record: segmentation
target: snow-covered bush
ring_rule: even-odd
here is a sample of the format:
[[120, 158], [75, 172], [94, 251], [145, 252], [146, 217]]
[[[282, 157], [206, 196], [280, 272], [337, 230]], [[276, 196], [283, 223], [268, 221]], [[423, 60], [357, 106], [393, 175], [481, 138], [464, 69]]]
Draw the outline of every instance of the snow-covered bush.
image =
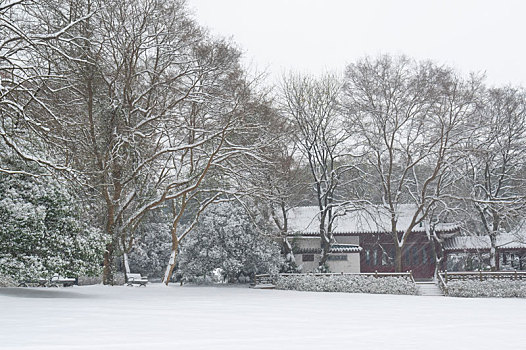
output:
[[22, 175], [0, 174], [0, 274], [6, 275], [18, 280], [48, 278], [55, 273], [65, 276], [92, 275], [99, 273], [104, 247], [104, 240], [100, 231], [85, 223], [81, 216], [83, 211], [75, 198], [59, 181], [48, 176], [37, 177]]
[[116, 272], [114, 276], [114, 285], [124, 285], [126, 281], [124, 272]]
[[170, 232], [171, 226], [171, 218], [162, 210], [158, 210], [149, 213], [139, 226], [136, 233], [136, 238], [129, 254], [129, 262], [131, 272], [140, 273], [145, 276], [156, 278], [162, 277], [170, 256], [171, 246], [171, 236]]
[[301, 271], [300, 267], [297, 265], [296, 261], [287, 256], [282, 259], [282, 263], [280, 264], [279, 271], [281, 273], [300, 273]]
[[393, 277], [385, 277], [377, 278], [373, 276], [347, 275], [337, 275], [317, 276], [313, 274], [299, 275], [277, 276], [276, 288], [286, 290], [325, 292], [369, 293], [382, 294], [396, 294], [415, 295], [419, 292], [417, 286], [411, 281], [405, 278]]
[[102, 275], [98, 275], [96, 276], [79, 276], [78, 279], [78, 285], [81, 286], [92, 285], [101, 284], [102, 282]]
[[278, 244], [259, 230], [253, 220], [248, 216], [243, 208], [232, 203], [220, 203], [204, 211], [198, 225], [185, 239], [182, 243], [179, 258], [179, 267], [178, 274], [182, 275], [185, 280], [196, 281], [206, 281], [213, 276], [214, 271], [222, 271], [223, 279], [232, 282], [236, 282], [258, 273], [277, 273], [281, 259]]
[[17, 285], [17, 283], [12, 277], [0, 274], [0, 287], [16, 287]]
[[447, 284], [449, 296], [460, 297], [489, 297], [510, 298], [515, 297], [526, 298], [526, 281], [500, 280], [487, 280], [483, 281], [475, 280], [467, 280], [463, 281], [452, 281]]

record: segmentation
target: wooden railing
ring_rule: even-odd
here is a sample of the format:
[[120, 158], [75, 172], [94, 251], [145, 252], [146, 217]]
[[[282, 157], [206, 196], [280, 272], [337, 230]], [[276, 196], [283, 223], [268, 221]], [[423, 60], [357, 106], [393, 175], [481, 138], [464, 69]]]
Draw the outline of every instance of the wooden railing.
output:
[[443, 279], [445, 286], [449, 281], [462, 280], [479, 280], [481, 281], [491, 279], [499, 279], [522, 280], [526, 280], [526, 271], [480, 271], [458, 272], [448, 272], [447, 270], [439, 272], [438, 276]]
[[[296, 276], [313, 276], [317, 277], [330, 276], [371, 276], [377, 278], [389, 277], [406, 278], [415, 283], [412, 271], [406, 272], [382, 272], [360, 273], [282, 273], [277, 276], [283, 277]], [[258, 274], [260, 275], [255, 275], [254, 285], [274, 284], [275, 280], [275, 276], [268, 274]]]

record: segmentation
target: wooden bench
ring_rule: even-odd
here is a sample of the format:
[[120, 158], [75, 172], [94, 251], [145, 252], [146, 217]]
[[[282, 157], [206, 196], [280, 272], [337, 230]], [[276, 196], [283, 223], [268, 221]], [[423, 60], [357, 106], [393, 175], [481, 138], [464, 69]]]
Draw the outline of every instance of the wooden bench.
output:
[[48, 279], [42, 278], [31, 280], [24, 280], [19, 283], [17, 287], [57, 287], [60, 285], [67, 287], [77, 284], [77, 278], [67, 278], [59, 275], [55, 275]]
[[46, 287], [49, 285], [49, 281], [50, 280], [41, 278], [42, 279], [32, 280], [23, 280], [19, 282], [18, 287]]
[[148, 278], [145, 276], [141, 276], [141, 274], [137, 273], [131, 273], [127, 274], [127, 280], [126, 285], [129, 286], [137, 285], [142, 286], [146, 286], [148, 282]]
[[51, 277], [49, 281], [49, 285], [52, 287], [58, 287], [58, 285], [62, 285], [64, 287], [68, 287], [77, 284], [77, 279], [73, 278], [69, 278], [58, 275], [54, 275], [56, 276]]

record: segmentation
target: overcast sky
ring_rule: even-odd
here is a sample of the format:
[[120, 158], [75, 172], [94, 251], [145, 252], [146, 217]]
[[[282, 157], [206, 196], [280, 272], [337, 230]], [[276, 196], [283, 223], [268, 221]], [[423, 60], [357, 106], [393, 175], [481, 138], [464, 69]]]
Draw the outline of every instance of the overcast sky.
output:
[[486, 72], [487, 80], [490, 85], [516, 84], [526, 86], [526, 0], [441, 0], [268, 0], [188, 0], [189, 6], [199, 23], [209, 28], [213, 34], [233, 38], [245, 53], [245, 61], [262, 70], [267, 70], [271, 79], [276, 79], [285, 71], [292, 70], [317, 74], [327, 71], [343, 71], [345, 65], [365, 55], [375, 56], [382, 53], [403, 54], [420, 59], [430, 59], [453, 66], [462, 72]]

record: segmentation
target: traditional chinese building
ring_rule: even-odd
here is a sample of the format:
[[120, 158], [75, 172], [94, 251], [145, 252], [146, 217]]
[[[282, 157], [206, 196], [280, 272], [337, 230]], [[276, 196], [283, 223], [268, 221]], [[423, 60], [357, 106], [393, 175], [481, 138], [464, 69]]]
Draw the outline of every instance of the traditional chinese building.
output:
[[[445, 256], [443, 267], [449, 271], [462, 271], [487, 270], [489, 267], [489, 260], [491, 244], [488, 236], [455, 236], [445, 240], [443, 245]], [[497, 236], [496, 249], [496, 266], [497, 270], [526, 270], [526, 233], [522, 229], [509, 233], [504, 233]]]
[[[336, 218], [333, 227], [334, 243], [331, 248], [328, 260], [328, 267], [331, 272], [394, 272], [395, 243], [390, 235], [391, 225], [389, 212], [380, 206], [369, 206], [359, 210], [350, 211], [343, 215]], [[317, 207], [298, 207], [290, 211], [289, 218], [289, 232], [298, 265], [302, 266], [302, 271], [307, 272], [317, 270], [321, 256], [319, 232], [319, 213]], [[429, 228], [423, 224], [414, 228], [402, 252], [402, 265], [404, 271], [412, 271], [415, 278], [432, 278], [435, 270], [435, 262], [434, 247], [429, 232]], [[398, 212], [398, 221], [397, 228], [400, 235], [408, 228], [415, 210], [415, 206], [407, 205], [400, 205]], [[443, 238], [450, 238], [459, 233], [459, 225], [444, 222], [435, 226], [436, 234]]]

